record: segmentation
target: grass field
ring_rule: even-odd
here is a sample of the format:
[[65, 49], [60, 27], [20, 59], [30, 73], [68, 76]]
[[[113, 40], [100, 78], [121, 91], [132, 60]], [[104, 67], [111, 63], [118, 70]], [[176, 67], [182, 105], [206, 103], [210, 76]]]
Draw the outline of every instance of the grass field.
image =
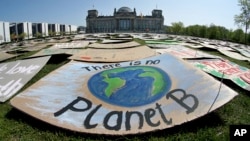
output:
[[[225, 141], [229, 140], [229, 126], [236, 124], [250, 124], [250, 109], [249, 111], [250, 103], [250, 96], [248, 92], [240, 88], [233, 83], [229, 81], [224, 80], [224, 83], [239, 93], [240, 94], [231, 101], [225, 105], [209, 114], [192, 121], [168, 129], [146, 133], [137, 135], [119, 136], [115, 136], [97, 135], [78, 133], [59, 128], [48, 124], [27, 115], [11, 107], [9, 101], [0, 104], [0, 140], [15, 141], [23, 140], [21, 141], [46, 140], [61, 140], [70, 141], [79, 140], [96, 141], [105, 140], [118, 141], [123, 140], [127, 141], [134, 140], [150, 141], [173, 140], [197, 141], [212, 140]], [[70, 61], [65, 59], [67, 56], [62, 55], [53, 56], [47, 64], [21, 91], [28, 87], [32, 84], [40, 79], [50, 72]], [[232, 61], [246, 67], [250, 68], [249, 62], [245, 62], [239, 61], [225, 57], [231, 61]], [[30, 52], [13, 59], [20, 59], [31, 55], [36, 52]], [[220, 54], [214, 51], [205, 51], [213, 54], [218, 55], [226, 57]], [[143, 41], [135, 40], [143, 44]]]

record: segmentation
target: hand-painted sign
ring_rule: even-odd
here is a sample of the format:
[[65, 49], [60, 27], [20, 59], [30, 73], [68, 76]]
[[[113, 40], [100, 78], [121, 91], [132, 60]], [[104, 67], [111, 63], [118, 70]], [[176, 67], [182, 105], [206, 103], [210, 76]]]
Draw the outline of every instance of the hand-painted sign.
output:
[[85, 48], [89, 43], [89, 41], [80, 41], [82, 42], [79, 41], [77, 42], [63, 43], [57, 43], [51, 47], [49, 48], [52, 49], [65, 49], [80, 48]]
[[[100, 43], [105, 44], [113, 44], [120, 43], [124, 43], [132, 41], [132, 38], [125, 39], [127, 38], [123, 39], [123, 38], [118, 39], [114, 38], [116, 39], [105, 39]], [[137, 44], [137, 46], [138, 46], [138, 45]]]
[[203, 48], [205, 46], [200, 45], [198, 41], [198, 43], [191, 43], [185, 42], [180, 44], [180, 45], [186, 46], [197, 49]]
[[218, 48], [218, 46], [207, 43], [200, 43], [200, 45], [205, 46], [202, 48], [207, 48], [215, 50], [219, 49]]
[[34, 46], [27, 47], [22, 49], [22, 51], [36, 51], [40, 50], [49, 46], [52, 46], [54, 44], [52, 43], [37, 43], [39, 44], [35, 44]]
[[217, 56], [212, 55], [196, 50], [190, 49], [186, 47], [179, 45], [167, 45], [170, 47], [166, 49], [156, 49], [156, 52], [163, 54], [163, 53], [167, 53], [171, 54], [180, 58], [220, 58]]
[[176, 45], [180, 44], [180, 42], [176, 40], [167, 40], [163, 41], [151, 40], [146, 40], [145, 42], [148, 44], [163, 44], [172, 45]]
[[166, 49], [172, 47], [170, 45], [162, 44], [147, 44], [147, 46], [151, 47], [149, 48], [160, 49]]
[[46, 76], [29, 88], [11, 100], [11, 104], [18, 109], [39, 119], [54, 125], [67, 129], [80, 132], [102, 134], [120, 135], [125, 134], [134, 134], [169, 128], [197, 118], [206, 114], [230, 101], [237, 93], [214, 79], [210, 76], [182, 60], [170, 55], [161, 55], [148, 58], [142, 60], [110, 64], [91, 64], [80, 62], [72, 61], [55, 71]]
[[226, 50], [220, 49], [218, 49], [219, 52], [225, 55], [238, 60], [245, 60], [250, 61], [250, 58], [244, 56], [239, 53]]
[[[225, 60], [216, 59], [213, 59], [209, 60], [198, 60], [190, 61], [190, 63], [191, 63], [198, 68], [202, 69], [202, 70], [215, 76], [220, 78], [223, 76], [224, 79], [229, 79], [239, 86], [246, 90], [250, 91], [250, 71], [249, 69], [238, 65], [229, 61]], [[224, 72], [224, 76], [223, 74]]]
[[2, 52], [0, 51], [0, 61], [3, 61], [14, 57], [18, 55], [9, 54], [4, 52]]
[[22, 88], [35, 74], [39, 72], [42, 67], [46, 64], [50, 57], [51, 56], [47, 57], [39, 58], [24, 60], [13, 62], [0, 64], [0, 102], [4, 102], [7, 100]]
[[51, 55], [63, 54], [67, 54], [71, 55], [79, 53], [79, 52], [83, 50], [81, 49], [53, 49], [47, 48], [49, 49], [43, 49], [30, 57], [46, 56]]
[[146, 46], [140, 46], [138, 47], [122, 49], [88, 49], [80, 51], [78, 54], [75, 54], [68, 58], [75, 60], [93, 62], [118, 62], [127, 61], [136, 60], [148, 57], [153, 56], [156, 54], [155, 51]]
[[104, 48], [102, 49], [106, 48], [104, 49], [120, 48], [128, 48], [133, 47], [141, 45], [140, 44], [134, 41], [129, 41], [131, 42], [116, 43], [111, 43], [107, 44], [106, 42], [105, 44], [95, 43], [91, 44], [87, 47], [92, 48]]

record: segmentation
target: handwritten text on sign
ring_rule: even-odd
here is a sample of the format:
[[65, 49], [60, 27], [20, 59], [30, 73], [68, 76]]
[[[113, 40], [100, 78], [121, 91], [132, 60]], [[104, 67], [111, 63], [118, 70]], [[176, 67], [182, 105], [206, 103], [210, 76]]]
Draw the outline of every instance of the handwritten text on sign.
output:
[[[172, 118], [168, 119], [162, 109], [160, 104], [156, 102], [155, 109], [154, 107], [146, 109], [143, 114], [142, 112], [137, 111], [126, 111], [124, 114], [123, 111], [112, 111], [103, 116], [103, 123], [104, 127], [108, 130], [114, 130], [118, 131], [121, 130], [122, 124], [122, 115], [125, 114], [125, 127], [127, 131], [131, 129], [131, 126], [132, 116], [138, 116], [139, 120], [139, 125], [138, 129], [142, 129], [145, 123], [146, 122], [149, 126], [154, 127], [160, 126], [161, 121], [153, 122], [152, 119], [155, 116], [157, 111], [159, 113], [161, 117], [163, 122], [168, 125], [172, 124]], [[92, 106], [93, 105], [91, 101], [85, 98], [81, 97], [77, 97], [77, 98], [67, 105], [60, 110], [55, 113], [54, 114], [55, 118], [66, 112], [69, 110], [71, 110], [75, 112], [89, 112], [86, 117], [87, 118], [83, 119], [83, 123], [86, 129], [90, 129], [98, 127], [98, 123], [93, 124], [90, 124], [91, 119], [93, 118], [99, 109], [101, 109], [102, 105], [97, 105], [94, 109], [90, 110]], [[166, 94], [166, 99], [170, 98], [179, 104], [184, 108], [186, 109], [186, 113], [188, 114], [194, 111], [198, 106], [199, 101], [198, 100], [195, 96], [191, 94], [187, 94], [184, 90], [180, 89], [176, 89]], [[186, 98], [192, 98], [194, 104], [191, 106], [185, 103]], [[116, 124], [114, 125], [109, 125], [109, 121], [110, 121], [112, 117], [116, 117]], [[81, 108], [77, 108], [74, 106], [80, 103], [85, 103], [82, 105], [86, 105], [86, 107]], [[180, 98], [178, 98], [174, 95], [177, 93], [181, 93], [184, 95]], [[145, 122], [144, 121], [145, 118]]]
[[[165, 54], [141, 60], [111, 64], [105, 63], [87, 63], [75, 61], [70, 62], [46, 76], [24, 91], [11, 100], [11, 105], [25, 112], [30, 115], [53, 125], [74, 131], [88, 133], [118, 135], [132, 134], [141, 133], [169, 128], [192, 120], [202, 116], [216, 109], [231, 100], [237, 93], [225, 86], [221, 84], [220, 94], [215, 102], [217, 93], [213, 93], [220, 87], [220, 82], [218, 82], [203, 72], [198, 70], [181, 60], [167, 54]], [[140, 105], [133, 105], [135, 100], [136, 103], [142, 102]], [[125, 104], [121, 104], [125, 100]]]
[[13, 95], [19, 90], [36, 74], [45, 64], [49, 59], [51, 57], [43, 57], [41, 58], [31, 59], [18, 61], [16, 62], [12, 62], [8, 63], [0, 64], [0, 101], [3, 102]]
[[[126, 131], [131, 130], [131, 121], [137, 116], [139, 120], [138, 123], [138, 129], [142, 129], [146, 124], [152, 127], [157, 127], [161, 125], [161, 123], [165, 123], [167, 125], [172, 125], [172, 117], [166, 117], [166, 113], [164, 113], [162, 109], [161, 104], [156, 102], [155, 107], [149, 108], [143, 112], [137, 111], [111, 111], [103, 115], [103, 125], [105, 129], [118, 131], [122, 129], [122, 126], [125, 126]], [[93, 108], [93, 102], [89, 99], [82, 97], [77, 97], [77, 98], [64, 107], [58, 111], [54, 113], [54, 116], [57, 117], [65, 113], [69, 110], [76, 112], [87, 112], [87, 115], [85, 119], [83, 119], [83, 124], [86, 129], [92, 129], [97, 127], [101, 123], [95, 122], [97, 123], [91, 123], [91, 118], [92, 120], [99, 111], [103, 111], [102, 109], [103, 105], [100, 104]], [[197, 108], [199, 103], [198, 98], [191, 94], [186, 94], [185, 90], [181, 89], [174, 89], [166, 94], [166, 99], [171, 99], [173, 100], [186, 110], [187, 114], [191, 113]], [[118, 63], [114, 64], [109, 64], [103, 65], [89, 66], [83, 67], [84, 70], [89, 71], [96, 71], [108, 69], [112, 69], [122, 67], [122, 64]], [[160, 60], [146, 60], [145, 62], [139, 61], [133, 61], [129, 62], [129, 66], [140, 65], [156, 65], [160, 63]], [[152, 120], [157, 114], [159, 113], [162, 121], [154, 121]], [[190, 99], [194, 102], [192, 105], [185, 103], [185, 99]], [[110, 125], [109, 122], [111, 119], [115, 119], [115, 125]], [[81, 107], [75, 108], [81, 104], [87, 107]], [[176, 94], [181, 94], [182, 96], [181, 98], [177, 97]], [[125, 118], [123, 121], [123, 117]]]

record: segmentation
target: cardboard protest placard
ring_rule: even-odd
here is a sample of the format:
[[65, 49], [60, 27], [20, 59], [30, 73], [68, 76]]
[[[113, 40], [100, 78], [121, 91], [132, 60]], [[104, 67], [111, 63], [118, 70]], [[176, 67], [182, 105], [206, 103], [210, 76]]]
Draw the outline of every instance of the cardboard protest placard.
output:
[[80, 41], [76, 42], [64, 43], [57, 43], [51, 47], [49, 48], [52, 49], [66, 49], [81, 48], [85, 48], [88, 44], [89, 46], [89, 41]]
[[199, 41], [198, 43], [190, 43], [186, 42], [184, 43], [180, 43], [180, 45], [186, 46], [197, 49], [203, 48], [205, 46], [200, 45]]
[[119, 39], [105, 39], [100, 43], [105, 44], [110, 44], [113, 43], [111, 44], [116, 43], [123, 43], [128, 42], [132, 40], [132, 38], [128, 39], [124, 39], [123, 38]]
[[61, 54], [67, 54], [71, 55], [76, 54], [83, 50], [84, 49], [53, 49], [49, 48], [47, 49], [43, 49], [40, 51], [29, 57], [33, 57], [46, 56]]
[[170, 45], [162, 44], [147, 44], [147, 46], [151, 47], [149, 48], [160, 49], [166, 49], [172, 47]]
[[220, 57], [212, 55], [196, 50], [190, 49], [186, 47], [179, 45], [167, 45], [170, 47], [166, 49], [156, 49], [156, 52], [161, 54], [166, 53], [168, 53], [180, 58], [190, 59], [191, 58], [220, 58]]
[[106, 44], [96, 43], [91, 44], [87, 47], [92, 48], [97, 48], [108, 49], [123, 48], [128, 48], [133, 47], [141, 45], [140, 44], [134, 41], [129, 41], [131, 42], [119, 43]]
[[228, 79], [232, 81], [237, 85], [246, 90], [250, 91], [250, 71], [249, 69], [238, 65], [234, 63], [227, 60], [213, 59], [209, 59], [211, 60], [196, 60], [188, 61], [191, 63], [198, 68], [199, 68], [204, 71], [217, 77], [225, 79]]
[[219, 52], [229, 57], [239, 60], [245, 60], [250, 61], [250, 58], [244, 56], [239, 53], [226, 50], [222, 49], [218, 49]]
[[162, 41], [152, 40], [146, 40], [145, 42], [148, 44], [160, 44], [173, 45], [177, 45], [181, 43], [181, 42], [174, 40], [169, 41], [169, 40]]
[[72, 61], [46, 76], [24, 91], [11, 100], [11, 105], [20, 110], [36, 118], [53, 125], [74, 131], [86, 133], [102, 134], [117, 135], [134, 134], [160, 130], [182, 124], [200, 117], [207, 114], [228, 102], [238, 94], [228, 87], [213, 78], [207, 74], [184, 61], [173, 56], [167, 54], [128, 62], [107, 64], [93, 63], [88, 63]]
[[3, 52], [0, 51], [0, 61], [2, 61], [15, 57], [19, 55], [17, 55], [11, 54]]
[[37, 43], [39, 44], [35, 44], [34, 46], [27, 47], [22, 50], [24, 51], [37, 51], [45, 48], [49, 46], [52, 46], [54, 44], [52, 43]]
[[236, 47], [231, 47], [236, 50], [246, 57], [250, 58], [250, 49], [246, 47], [240, 47], [242, 48]]
[[156, 55], [155, 51], [146, 46], [140, 46], [138, 47], [122, 49], [88, 49], [80, 51], [78, 54], [74, 54], [73, 56], [69, 57], [71, 59], [80, 61], [97, 62], [117, 62], [135, 60], [140, 59]]
[[218, 48], [218, 46], [205, 43], [201, 43], [199, 44], [205, 47], [201, 48], [202, 49], [206, 48], [214, 50], [217, 50]]
[[38, 58], [33, 59], [21, 60], [13, 62], [5, 63], [0, 64], [0, 102], [4, 102], [7, 100], [22, 88], [32, 77], [38, 73], [47, 62], [50, 58], [50, 56], [46, 57]]

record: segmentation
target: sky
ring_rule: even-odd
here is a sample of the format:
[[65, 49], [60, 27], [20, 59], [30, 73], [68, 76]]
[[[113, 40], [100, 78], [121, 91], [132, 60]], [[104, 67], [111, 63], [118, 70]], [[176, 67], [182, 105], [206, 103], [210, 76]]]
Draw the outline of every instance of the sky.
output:
[[144, 15], [151, 15], [152, 9], [160, 9], [163, 11], [164, 21], [164, 25], [170, 25], [174, 22], [182, 22], [186, 28], [186, 26], [198, 24], [199, 25], [205, 25], [209, 26], [213, 24], [226, 27], [228, 29], [237, 29], [238, 27], [234, 21], [234, 16], [240, 13], [240, 8], [238, 5], [238, 0], [0, 0], [0, 21], [13, 22], [45, 22], [49, 23], [70, 24], [80, 26], [86, 26], [86, 21], [87, 11], [93, 9], [98, 10], [98, 15], [113, 15], [114, 8], [118, 9], [124, 6], [128, 7], [132, 9], [136, 8], [137, 16], [141, 13]]

